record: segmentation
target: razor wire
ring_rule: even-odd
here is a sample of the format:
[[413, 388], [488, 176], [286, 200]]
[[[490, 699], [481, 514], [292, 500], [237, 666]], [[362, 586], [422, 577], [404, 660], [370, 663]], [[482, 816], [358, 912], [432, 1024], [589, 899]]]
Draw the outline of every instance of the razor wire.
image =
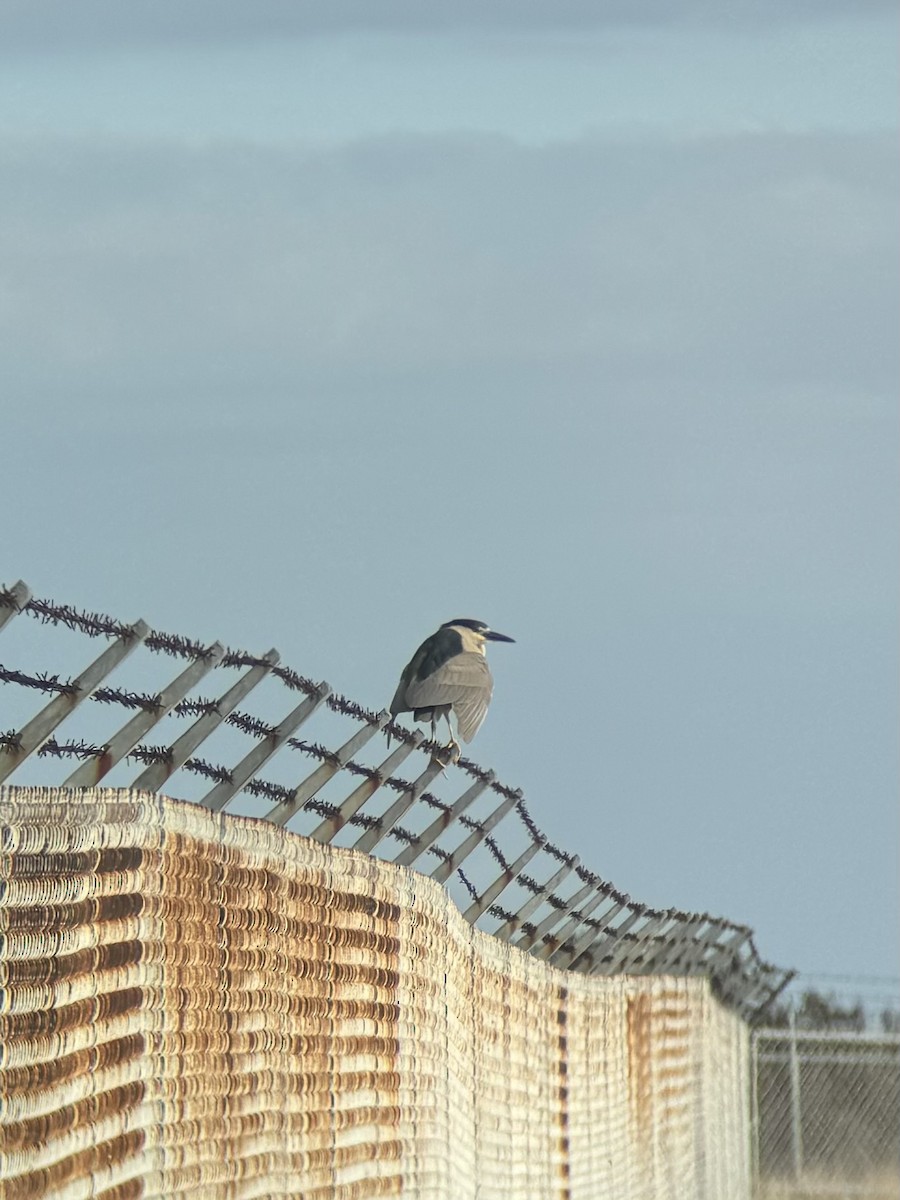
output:
[[[107, 615], [33, 597], [24, 582], [0, 590], [0, 630], [18, 615], [113, 644], [99, 658], [75, 678], [0, 664], [0, 683], [54, 698], [26, 725], [0, 733], [0, 781], [7, 779], [29, 758], [75, 760], [77, 785], [99, 782], [113, 765], [124, 760], [143, 768], [134, 785], [158, 790], [181, 770], [214, 786], [199, 802], [215, 810], [224, 809], [242, 792], [274, 805], [264, 816], [283, 826], [300, 812], [321, 818], [311, 837], [328, 842], [345, 826], [362, 832], [354, 846], [404, 865], [437, 859], [431, 876], [443, 884], [454, 874], [471, 902], [464, 914], [471, 924], [489, 918], [502, 924], [488, 931], [553, 964], [585, 973], [705, 975], [723, 1000], [749, 1018], [758, 1018], [794, 975], [761, 959], [749, 927], [710, 914], [648, 907], [614, 887], [544, 835], [527, 808], [523, 795], [468, 758], [452, 759], [445, 747], [399, 725], [385, 711], [377, 712], [281, 664], [276, 650], [263, 655], [152, 629], [141, 621], [130, 625]], [[105, 678], [138, 644], [155, 654], [186, 661], [188, 668], [160, 692], [109, 686]], [[84, 699], [135, 715], [104, 744], [64, 737], [60, 727]], [[294, 736], [299, 726], [321, 706], [364, 727], [339, 750]], [[237, 705], [263, 678], [269, 677], [303, 700], [277, 725]], [[197, 754], [210, 732], [224, 725], [255, 741], [255, 748], [232, 769]], [[319, 764], [310, 776], [294, 789], [262, 774], [262, 766], [284, 747]], [[219, 698], [190, 694], [200, 678], [223, 669], [245, 669], [246, 674]], [[428, 788], [434, 777], [453, 769], [472, 782], [456, 803], [447, 803]], [[153, 744], [142, 739], [167, 715], [195, 723], [172, 744]], [[461, 863], [482, 846], [501, 873], [478, 887]], [[352, 755], [379, 732], [398, 747], [378, 766], [367, 766]], [[338, 773], [360, 782], [340, 804], [316, 794]], [[429, 756], [429, 766], [413, 780], [395, 771], [413, 750]], [[501, 801], [489, 816], [478, 820], [464, 811], [485, 791]], [[515, 854], [506, 825], [503, 837], [495, 831], [505, 817], [515, 815], [526, 848]], [[426, 829], [416, 833], [401, 822], [412, 809], [437, 814]], [[379, 816], [364, 808], [381, 788], [399, 797]], [[545, 883], [526, 868], [539, 854], [555, 869]], [[516, 910], [499, 902], [513, 883], [527, 899]], [[466, 836], [453, 851], [438, 841], [457, 827]], [[375, 849], [387, 839], [401, 847], [394, 859]], [[563, 881], [574, 878], [580, 886], [568, 898], [557, 889]]]

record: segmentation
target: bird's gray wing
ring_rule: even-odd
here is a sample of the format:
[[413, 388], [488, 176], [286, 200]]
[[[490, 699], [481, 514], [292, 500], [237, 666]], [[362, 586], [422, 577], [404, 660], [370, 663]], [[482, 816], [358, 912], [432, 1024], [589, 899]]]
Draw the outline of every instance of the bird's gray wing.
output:
[[451, 704], [457, 719], [459, 734], [463, 741], [470, 742], [483, 721], [492, 695], [493, 680], [484, 655], [473, 652], [459, 654], [423, 679], [410, 681], [405, 688], [405, 702], [413, 709], [445, 704]]
[[416, 681], [420, 683], [430, 677], [451, 659], [462, 653], [462, 640], [457, 630], [443, 627], [420, 645], [411, 660], [404, 669], [390, 708], [391, 714], [396, 715], [403, 711], [410, 711], [418, 706], [409, 699], [409, 686]]

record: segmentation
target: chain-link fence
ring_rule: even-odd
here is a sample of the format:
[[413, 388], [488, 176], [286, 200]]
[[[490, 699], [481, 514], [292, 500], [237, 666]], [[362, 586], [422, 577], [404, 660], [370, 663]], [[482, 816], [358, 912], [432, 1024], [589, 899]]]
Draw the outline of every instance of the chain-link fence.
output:
[[370, 856], [289, 834], [272, 822], [240, 819], [142, 790], [0, 787], [0, 1198], [8, 1200], [326, 1200], [749, 1200], [749, 1037], [745, 1021], [716, 1001], [705, 979], [563, 972], [471, 926], [437, 882]]
[[445, 885], [469, 923], [555, 966], [584, 974], [705, 976], [720, 999], [746, 1019], [758, 1019], [794, 975], [761, 959], [750, 928], [707, 912], [658, 909], [634, 900], [542, 834], [520, 790], [506, 786], [491, 772], [393, 721], [388, 710], [375, 711], [280, 663], [276, 649], [260, 654], [166, 632], [34, 597], [22, 581], [7, 589], [0, 586], [0, 782], [81, 789], [97, 785], [132, 788], [195, 802], [211, 811], [258, 817], [319, 842], [353, 848], [416, 870]]
[[900, 1197], [900, 1036], [789, 1029], [758, 1029], [753, 1039], [753, 1107], [755, 1166], [758, 1200], [806, 1200], [815, 1197], [896, 1200]]

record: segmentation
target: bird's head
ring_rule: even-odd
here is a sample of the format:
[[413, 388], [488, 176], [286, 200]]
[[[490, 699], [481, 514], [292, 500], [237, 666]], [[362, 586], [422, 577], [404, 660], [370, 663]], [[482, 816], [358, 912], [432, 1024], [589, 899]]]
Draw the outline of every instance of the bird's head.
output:
[[452, 628], [458, 630], [466, 647], [483, 651], [485, 641], [489, 640], [493, 641], [514, 642], [514, 639], [490, 629], [484, 622], [469, 618], [459, 618], [443, 623], [441, 629]]

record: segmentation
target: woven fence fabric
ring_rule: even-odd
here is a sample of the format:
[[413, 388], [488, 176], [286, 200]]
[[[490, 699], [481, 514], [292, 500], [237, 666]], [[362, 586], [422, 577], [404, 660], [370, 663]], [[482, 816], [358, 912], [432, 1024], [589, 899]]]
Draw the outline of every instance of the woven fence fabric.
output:
[[259, 1197], [350, 1200], [393, 1195], [439, 1200], [746, 1199], [748, 1195], [747, 1027], [715, 1001], [703, 979], [583, 975], [561, 972], [467, 925], [443, 889], [426, 877], [353, 851], [322, 845], [260, 821], [220, 814], [151, 794], [121, 790], [0, 789], [0, 1189], [2, 1200]]

